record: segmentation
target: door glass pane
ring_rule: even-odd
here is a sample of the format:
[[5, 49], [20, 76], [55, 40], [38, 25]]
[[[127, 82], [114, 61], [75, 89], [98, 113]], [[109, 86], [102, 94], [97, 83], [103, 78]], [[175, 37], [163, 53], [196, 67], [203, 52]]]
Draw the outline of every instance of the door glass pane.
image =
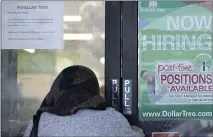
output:
[[[20, 135], [24, 132], [28, 122], [39, 107], [41, 102], [49, 91], [53, 81], [62, 69], [71, 65], [83, 65], [93, 70], [96, 74], [98, 78], [101, 90], [101, 95], [104, 96], [103, 85], [104, 87], [104, 82], [105, 44], [104, 46], [105, 40], [104, 36], [105, 32], [105, 1], [64, 1], [64, 49], [60, 50], [37, 50], [33, 49], [13, 50], [2, 50], [2, 70], [9, 73], [2, 76], [3, 83], [7, 83], [9, 84], [4, 86], [5, 91], [2, 91], [2, 115], [2, 135], [8, 136], [8, 134], [15, 136]], [[69, 34], [78, 35], [75, 37], [69, 36]], [[11, 73], [7, 71], [11, 69]]]
[[212, 2], [206, 1], [155, 1], [140, 1], [138, 4], [138, 13], [139, 17], [138, 30], [139, 39], [138, 40], [138, 47], [139, 53], [138, 58], [139, 62], [138, 75], [139, 84], [138, 88], [139, 110], [139, 120], [153, 123], [152, 128], [152, 132], [161, 132], [170, 131], [179, 132], [185, 136], [203, 136], [213, 132], [212, 126], [213, 93], [213, 74], [212, 68], [213, 64], [212, 55]]

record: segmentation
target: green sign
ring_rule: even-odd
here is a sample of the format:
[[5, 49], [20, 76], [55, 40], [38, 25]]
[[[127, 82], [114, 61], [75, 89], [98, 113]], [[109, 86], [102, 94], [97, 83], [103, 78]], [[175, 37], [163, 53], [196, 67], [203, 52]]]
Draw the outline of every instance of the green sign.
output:
[[190, 119], [212, 119], [213, 99], [213, 73], [212, 69], [213, 64], [212, 57], [212, 11], [199, 4], [187, 4], [183, 2], [179, 2], [144, 1], [139, 3], [139, 22], [138, 26], [139, 40], [138, 44], [139, 52], [139, 119], [142, 120]]

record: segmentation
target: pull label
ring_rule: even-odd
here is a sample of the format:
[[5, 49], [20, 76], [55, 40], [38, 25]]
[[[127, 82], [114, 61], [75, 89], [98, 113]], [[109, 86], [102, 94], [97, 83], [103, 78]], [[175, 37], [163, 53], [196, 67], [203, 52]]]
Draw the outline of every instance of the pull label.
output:
[[115, 109], [120, 106], [118, 106], [119, 98], [119, 80], [117, 79], [113, 79], [111, 80], [112, 82], [112, 90], [111, 88], [112, 92], [112, 107], [116, 108]]
[[131, 115], [132, 111], [132, 80], [128, 79], [124, 79], [123, 82], [123, 113], [129, 115]]

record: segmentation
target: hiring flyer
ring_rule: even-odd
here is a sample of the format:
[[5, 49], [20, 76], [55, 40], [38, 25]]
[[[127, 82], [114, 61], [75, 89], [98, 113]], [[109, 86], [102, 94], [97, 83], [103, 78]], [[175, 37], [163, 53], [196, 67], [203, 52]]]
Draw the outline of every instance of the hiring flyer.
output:
[[138, 28], [139, 38], [138, 40], [139, 48], [139, 113], [140, 119], [147, 120], [154, 119], [152, 120], [167, 119], [212, 119], [213, 89], [213, 77], [212, 42], [212, 9], [206, 3], [191, 3], [176, 1], [177, 2], [143, 1], [139, 3], [139, 21]]

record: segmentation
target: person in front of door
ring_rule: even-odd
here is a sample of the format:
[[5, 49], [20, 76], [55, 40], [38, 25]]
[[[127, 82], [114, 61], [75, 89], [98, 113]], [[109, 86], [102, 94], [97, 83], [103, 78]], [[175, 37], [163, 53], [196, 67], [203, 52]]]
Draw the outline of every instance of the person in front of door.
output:
[[107, 104], [103, 97], [100, 96], [100, 90], [99, 86], [98, 81], [93, 71], [86, 67], [82, 66], [73, 66], [66, 68], [61, 72], [53, 83], [49, 93], [46, 96], [36, 114], [34, 115], [27, 128], [24, 136], [30, 137], [43, 136], [92, 136], [143, 136], [141, 132], [137, 132], [137, 130], [133, 130], [127, 120], [122, 114], [107, 106]]
[[142, 70], [140, 73], [141, 80], [142, 78], [145, 82], [146, 80], [147, 86], [147, 90], [149, 99], [151, 104], [153, 104], [160, 100], [167, 92], [165, 91], [167, 90], [165, 86], [161, 85], [162, 88], [160, 90], [162, 91], [158, 94], [156, 94], [156, 86], [157, 88], [155, 81], [155, 77], [151, 74], [150, 73], [148, 70]]

